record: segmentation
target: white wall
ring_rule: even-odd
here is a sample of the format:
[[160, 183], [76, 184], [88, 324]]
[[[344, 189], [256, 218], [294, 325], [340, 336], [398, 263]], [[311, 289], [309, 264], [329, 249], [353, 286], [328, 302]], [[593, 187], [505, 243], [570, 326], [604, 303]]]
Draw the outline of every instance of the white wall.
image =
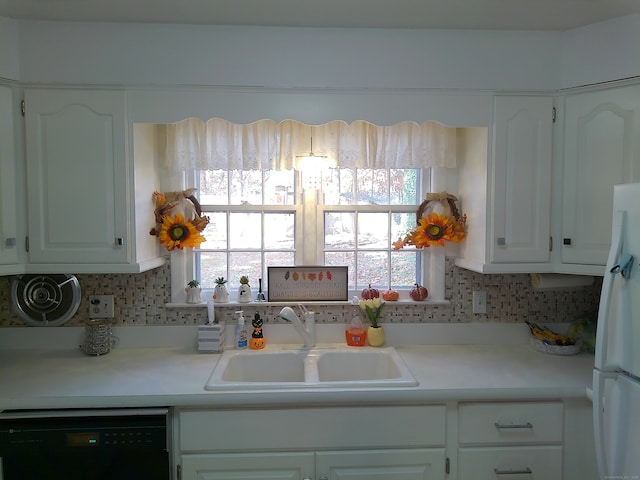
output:
[[564, 36], [564, 43], [562, 55], [562, 88], [598, 83], [614, 79], [621, 79], [640, 75], [640, 15], [631, 15], [617, 19], [603, 22], [566, 32]]
[[640, 75], [640, 15], [631, 15], [565, 32], [474, 31], [367, 29], [319, 29], [174, 25], [20, 21], [0, 17], [0, 78], [40, 83], [56, 82], [69, 83], [143, 85], [217, 85], [287, 87], [483, 89], [557, 89]]
[[15, 80], [19, 79], [20, 61], [19, 62], [18, 22], [11, 19], [0, 17], [0, 78], [12, 79]]
[[562, 34], [553, 32], [473, 31], [368, 29], [316, 29], [257, 27], [230, 27], [182, 25], [116, 24], [95, 24], [62, 22], [20, 21], [20, 80], [28, 82], [48, 82], [145, 85], [221, 85], [283, 87], [389, 88], [554, 89], [560, 84], [560, 58]]

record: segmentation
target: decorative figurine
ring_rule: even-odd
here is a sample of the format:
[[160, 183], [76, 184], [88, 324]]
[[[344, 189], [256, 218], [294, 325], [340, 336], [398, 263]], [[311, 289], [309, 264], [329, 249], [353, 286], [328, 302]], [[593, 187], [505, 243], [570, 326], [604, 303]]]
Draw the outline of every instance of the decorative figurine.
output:
[[264, 338], [262, 329], [263, 325], [263, 321], [260, 316], [259, 313], [255, 313], [254, 318], [252, 321], [252, 325], [254, 328], [250, 341], [249, 345], [251, 349], [258, 350], [265, 348], [266, 342]]

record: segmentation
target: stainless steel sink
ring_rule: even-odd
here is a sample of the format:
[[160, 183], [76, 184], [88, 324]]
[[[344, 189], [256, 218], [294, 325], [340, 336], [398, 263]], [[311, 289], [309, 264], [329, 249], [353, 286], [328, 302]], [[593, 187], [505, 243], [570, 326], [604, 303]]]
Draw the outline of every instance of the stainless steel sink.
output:
[[269, 346], [264, 350], [257, 351], [247, 350], [224, 352], [205, 385], [205, 389], [210, 391], [225, 390], [261, 390], [295, 388], [354, 388], [405, 387], [416, 386], [418, 383], [394, 348], [351, 347], [341, 344], [327, 344], [308, 349], [294, 348], [284, 345]]

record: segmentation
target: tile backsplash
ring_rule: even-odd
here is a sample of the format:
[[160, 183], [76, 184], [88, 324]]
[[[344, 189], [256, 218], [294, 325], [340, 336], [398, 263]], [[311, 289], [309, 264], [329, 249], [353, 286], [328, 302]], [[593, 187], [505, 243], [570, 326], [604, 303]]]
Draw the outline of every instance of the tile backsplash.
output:
[[[500, 274], [484, 275], [456, 267], [449, 258], [446, 264], [447, 272], [444, 296], [451, 302], [447, 305], [415, 304], [395, 304], [388, 302], [381, 317], [383, 323], [456, 323], [483, 322], [520, 322], [527, 320], [546, 323], [569, 322], [586, 317], [596, 318], [602, 281], [598, 276], [592, 286], [553, 291], [533, 289], [529, 274]], [[89, 309], [88, 296], [96, 294], [114, 294], [115, 310], [114, 324], [121, 326], [162, 325], [194, 325], [206, 322], [206, 308], [178, 308], [165, 306], [170, 300], [170, 266], [165, 266], [139, 274], [83, 274], [77, 275], [82, 291], [82, 299], [78, 312], [65, 326], [81, 326], [88, 319]], [[0, 328], [26, 325], [11, 309], [10, 290], [13, 277], [0, 277]], [[360, 309], [350, 305], [329, 305], [323, 308], [313, 307], [317, 312], [316, 321], [323, 323], [346, 323]], [[266, 322], [281, 322], [275, 318], [281, 307], [253, 303], [242, 306], [246, 318], [251, 318], [257, 310]], [[472, 309], [473, 291], [487, 291], [487, 314], [473, 314]], [[216, 318], [224, 322], [233, 320], [237, 306], [216, 307]]]

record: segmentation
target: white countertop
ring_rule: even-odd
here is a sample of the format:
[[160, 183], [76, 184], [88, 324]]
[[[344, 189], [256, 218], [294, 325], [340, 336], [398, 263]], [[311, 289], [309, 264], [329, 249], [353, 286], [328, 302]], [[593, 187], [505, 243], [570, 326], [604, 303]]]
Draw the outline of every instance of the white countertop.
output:
[[[472, 336], [458, 336], [462, 344], [433, 344], [447, 339], [450, 331], [429, 330], [431, 344], [411, 344], [398, 342], [404, 337], [416, 339], [415, 331], [403, 332], [391, 330], [388, 336], [420, 384], [416, 387], [342, 390], [332, 389], [298, 389], [271, 391], [244, 391], [212, 392], [204, 390], [204, 386], [220, 354], [198, 354], [190, 341], [196, 327], [141, 327], [142, 337], [135, 339], [136, 333], [127, 327], [119, 345], [106, 355], [95, 357], [85, 355], [77, 347], [64, 343], [78, 334], [68, 329], [53, 332], [65, 338], [52, 343], [51, 329], [43, 338], [36, 338], [28, 345], [16, 345], [16, 340], [23, 332], [3, 332], [0, 348], [0, 410], [23, 409], [144, 407], [161, 406], [209, 406], [224, 407], [247, 406], [364, 404], [404, 404], [446, 401], [521, 399], [585, 398], [592, 381], [593, 355], [555, 356], [536, 352], [530, 347], [518, 326], [505, 333], [507, 339], [483, 334], [484, 326]], [[174, 346], [155, 346], [149, 328], [169, 329]], [[470, 344], [470, 337], [486, 342], [482, 344]], [[26, 330], [32, 339], [37, 334], [32, 330]], [[273, 337], [280, 339], [273, 329]]]

